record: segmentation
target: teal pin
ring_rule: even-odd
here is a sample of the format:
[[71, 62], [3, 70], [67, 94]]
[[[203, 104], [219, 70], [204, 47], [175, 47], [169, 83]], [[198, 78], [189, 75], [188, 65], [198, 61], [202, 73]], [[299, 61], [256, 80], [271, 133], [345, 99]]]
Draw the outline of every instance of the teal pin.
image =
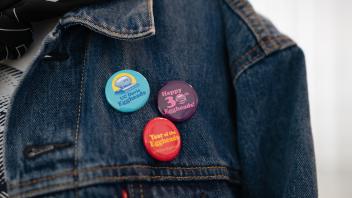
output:
[[136, 71], [132, 70], [122, 70], [113, 74], [108, 80], [105, 88], [105, 92], [107, 100], [110, 105], [117, 110], [121, 112], [133, 112], [138, 110], [144, 106], [148, 100], [150, 95], [150, 88], [149, 84], [147, 80], [143, 75]]

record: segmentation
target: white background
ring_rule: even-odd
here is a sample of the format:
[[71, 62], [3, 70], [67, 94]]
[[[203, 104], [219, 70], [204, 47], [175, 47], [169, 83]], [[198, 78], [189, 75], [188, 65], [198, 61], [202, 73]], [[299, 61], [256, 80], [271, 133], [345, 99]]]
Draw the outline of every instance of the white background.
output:
[[319, 198], [352, 198], [352, 0], [252, 0], [250, 1], [256, 10], [267, 17], [283, 32], [287, 34], [296, 41], [305, 52], [307, 65], [313, 133], [314, 137], [318, 172]]

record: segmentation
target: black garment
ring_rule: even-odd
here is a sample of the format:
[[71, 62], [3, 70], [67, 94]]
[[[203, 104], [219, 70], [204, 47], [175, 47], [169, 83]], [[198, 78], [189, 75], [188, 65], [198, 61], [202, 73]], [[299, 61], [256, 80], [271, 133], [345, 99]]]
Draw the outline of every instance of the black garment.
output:
[[12, 5], [13, 5], [21, 0], [1, 0], [0, 5], [0, 9], [2, 9], [0, 10], [5, 9], [11, 6]]
[[99, 0], [0, 0], [0, 60], [12, 59], [16, 59], [22, 56], [27, 50], [33, 41], [32, 36], [32, 29], [31, 22], [35, 22], [56, 17], [61, 15], [73, 9], [98, 1]]

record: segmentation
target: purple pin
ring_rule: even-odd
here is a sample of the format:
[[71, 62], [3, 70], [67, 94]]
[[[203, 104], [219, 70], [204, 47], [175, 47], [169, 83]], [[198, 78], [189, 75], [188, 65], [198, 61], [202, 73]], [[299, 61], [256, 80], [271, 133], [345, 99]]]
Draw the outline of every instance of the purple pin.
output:
[[160, 90], [158, 96], [158, 108], [162, 115], [167, 118], [173, 121], [178, 122], [184, 121], [192, 117], [196, 111], [198, 104], [198, 98], [197, 94], [192, 86], [187, 83], [183, 81], [168, 81]]

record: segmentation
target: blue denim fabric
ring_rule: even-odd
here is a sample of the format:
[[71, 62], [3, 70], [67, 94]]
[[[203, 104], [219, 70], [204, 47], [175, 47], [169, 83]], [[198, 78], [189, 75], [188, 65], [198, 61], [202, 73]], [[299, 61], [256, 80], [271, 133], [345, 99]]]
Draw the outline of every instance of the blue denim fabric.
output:
[[[304, 57], [301, 51], [289, 38], [277, 31], [270, 22], [256, 13], [246, 0], [180, 0], [176, 1], [166, 0], [111, 0], [99, 4], [88, 6], [64, 15], [55, 28], [46, 38], [39, 52], [16, 91], [7, 119], [5, 152], [6, 176], [8, 192], [12, 197], [120, 197], [122, 191], [127, 191], [130, 197], [317, 197], [313, 145], [311, 136]], [[196, 114], [188, 121], [176, 124], [182, 136], [182, 147], [180, 155], [173, 162], [158, 162], [148, 155], [142, 143], [142, 130], [147, 121], [159, 115], [156, 105], [156, 96], [163, 83], [172, 80], [183, 80], [193, 85], [199, 95], [199, 106]], [[141, 72], [148, 80], [151, 87], [151, 98], [142, 110], [132, 113], [121, 113], [113, 109], [105, 99], [104, 91], [105, 83], [111, 75], [122, 69], [131, 69]]]

